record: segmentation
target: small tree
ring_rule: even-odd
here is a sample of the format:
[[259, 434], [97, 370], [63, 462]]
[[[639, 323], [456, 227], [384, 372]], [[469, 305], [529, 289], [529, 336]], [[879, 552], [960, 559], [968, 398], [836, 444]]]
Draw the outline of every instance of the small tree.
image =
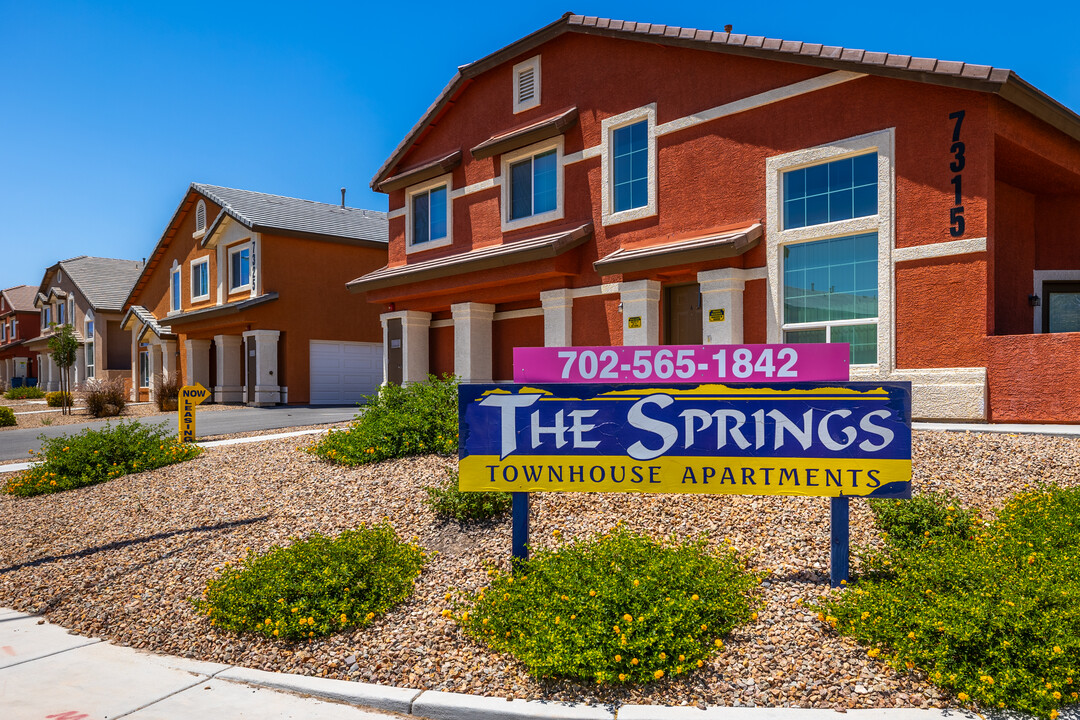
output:
[[60, 389], [62, 393], [62, 414], [69, 415], [72, 400], [70, 377], [70, 369], [76, 360], [79, 343], [75, 336], [73, 327], [69, 324], [58, 326], [54, 325], [55, 332], [48, 340], [49, 355], [60, 370]]

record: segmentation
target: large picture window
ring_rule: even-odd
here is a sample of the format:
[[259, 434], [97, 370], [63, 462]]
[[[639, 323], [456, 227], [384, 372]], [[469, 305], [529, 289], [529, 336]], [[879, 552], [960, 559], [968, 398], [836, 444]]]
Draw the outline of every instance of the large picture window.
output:
[[875, 215], [878, 209], [877, 186], [877, 153], [870, 153], [790, 171], [783, 173], [784, 213], [784, 229], [791, 229]]
[[847, 342], [851, 344], [851, 364], [871, 364], [877, 361], [878, 278], [878, 233], [865, 234], [793, 244], [783, 246], [783, 319], [784, 343], [803, 343]]

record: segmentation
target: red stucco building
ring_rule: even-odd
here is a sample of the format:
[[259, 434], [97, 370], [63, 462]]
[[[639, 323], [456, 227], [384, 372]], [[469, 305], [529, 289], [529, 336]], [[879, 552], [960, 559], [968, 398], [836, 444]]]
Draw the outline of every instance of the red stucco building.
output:
[[911, 380], [916, 418], [1036, 422], [1077, 422], [1080, 408], [1080, 117], [1005, 69], [733, 34], [567, 15], [526, 38], [462, 68], [376, 174], [371, 186], [390, 195], [388, 266], [354, 279], [348, 287], [382, 307], [386, 379], [409, 382], [431, 372], [454, 372], [468, 380], [510, 380], [513, 346], [813, 342], [851, 342], [852, 379]]

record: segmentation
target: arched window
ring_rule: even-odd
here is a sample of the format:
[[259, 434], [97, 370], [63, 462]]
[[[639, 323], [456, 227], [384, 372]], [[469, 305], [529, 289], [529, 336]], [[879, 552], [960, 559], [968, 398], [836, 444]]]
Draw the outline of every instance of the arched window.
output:
[[204, 200], [199, 200], [196, 207], [196, 217], [195, 222], [196, 228], [195, 232], [204, 232], [206, 229], [206, 206]]

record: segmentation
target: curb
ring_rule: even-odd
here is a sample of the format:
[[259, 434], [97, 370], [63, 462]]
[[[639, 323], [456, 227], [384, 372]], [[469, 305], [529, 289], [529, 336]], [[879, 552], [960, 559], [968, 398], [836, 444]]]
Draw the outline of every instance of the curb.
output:
[[405, 714], [411, 714], [414, 702], [423, 691], [414, 689], [363, 683], [342, 680], [269, 672], [235, 666], [216, 674], [215, 678], [241, 683], [309, 695], [325, 699]]

